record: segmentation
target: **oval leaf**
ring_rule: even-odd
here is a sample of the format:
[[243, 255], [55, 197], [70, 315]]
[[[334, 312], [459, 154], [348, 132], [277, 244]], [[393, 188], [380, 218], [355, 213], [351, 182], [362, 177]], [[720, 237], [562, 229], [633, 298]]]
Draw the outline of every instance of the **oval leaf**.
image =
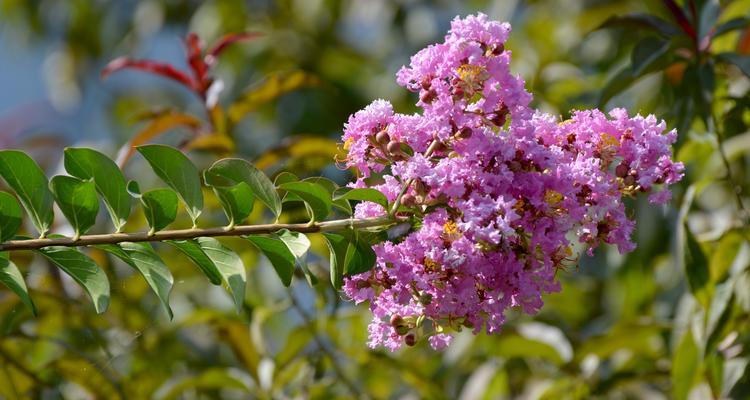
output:
[[311, 245], [310, 241], [305, 234], [298, 232], [294, 232], [284, 229], [277, 232], [276, 235], [287, 247], [295, 257], [297, 263], [301, 268], [305, 274], [307, 281], [311, 286], [317, 284], [318, 280], [316, 276], [312, 274], [307, 265], [305, 257]]
[[92, 259], [79, 251], [73, 248], [57, 246], [43, 248], [37, 251], [61, 269], [83, 287], [92, 300], [97, 313], [101, 313], [105, 311], [109, 302], [110, 288], [106, 273], [98, 267]]
[[52, 224], [54, 215], [53, 208], [53, 196], [49, 189], [47, 178], [39, 166], [25, 153], [15, 150], [2, 150], [0, 154], [0, 174], [6, 182], [16, 193], [27, 212], [31, 216], [32, 222], [41, 236], [45, 236]]
[[373, 202], [382, 206], [386, 209], [388, 208], [388, 201], [385, 195], [376, 189], [368, 188], [340, 188], [334, 192], [333, 199], [337, 200], [341, 199], [350, 200], [368, 201]]
[[[334, 194], [339, 188], [338, 184], [329, 179], [322, 177], [313, 177], [304, 179], [304, 181], [309, 182], [316, 183], [320, 185], [326, 189], [329, 193], [331, 198], [333, 198]], [[344, 199], [335, 199], [334, 197], [333, 202], [333, 207], [337, 208], [342, 211], [348, 215], [352, 215], [353, 211], [351, 205], [348, 200]]]
[[260, 249], [269, 260], [279, 276], [282, 282], [286, 286], [290, 286], [295, 266], [295, 257], [284, 242], [281, 239], [270, 237], [252, 235], [245, 237], [251, 242], [259, 249]]
[[137, 149], [149, 163], [158, 177], [161, 179], [177, 193], [186, 205], [187, 211], [195, 225], [203, 207], [203, 200], [200, 177], [197, 169], [189, 159], [183, 153], [176, 149], [165, 145], [145, 145], [137, 147]]
[[9, 260], [8, 253], [4, 252], [0, 252], [0, 282], [1, 282], [18, 296], [25, 305], [32, 311], [33, 315], [37, 316], [37, 310], [32, 300], [29, 295], [25, 282], [21, 273], [13, 262]]
[[93, 181], [84, 181], [74, 177], [58, 175], [52, 178], [50, 184], [51, 189], [59, 207], [74, 229], [76, 238], [83, 234], [95, 223], [99, 208], [99, 202], [96, 193], [95, 185]]
[[204, 174], [204, 178], [213, 185], [224, 186], [234, 186], [243, 182], [247, 184], [254, 195], [278, 217], [281, 212], [281, 201], [272, 182], [265, 174], [250, 163], [241, 159], [222, 159], [213, 164]]
[[326, 218], [330, 213], [332, 209], [332, 200], [328, 191], [320, 185], [315, 183], [300, 181], [302, 182], [290, 182], [282, 184], [279, 188], [292, 193], [300, 197], [308, 206], [311, 212], [313, 221], [320, 221]]
[[347, 250], [349, 243], [348, 239], [343, 235], [327, 232], [322, 234], [325, 238], [329, 249], [330, 259], [329, 263], [330, 273], [330, 277], [332, 284], [336, 289], [340, 289], [343, 283], [344, 268], [345, 268]]
[[12, 238], [18, 231], [22, 223], [22, 210], [14, 196], [6, 192], [0, 191], [0, 242], [4, 242]]
[[174, 240], [165, 242], [175, 247], [193, 261], [201, 270], [213, 285], [221, 285], [222, 281], [222, 275], [221, 273], [213, 262], [205, 253], [199, 244], [193, 240]]
[[232, 250], [222, 244], [216, 239], [208, 237], [202, 237], [195, 239], [201, 248], [206, 255], [214, 264], [227, 284], [233, 296], [234, 301], [239, 313], [244, 305], [246, 281], [246, 272], [243, 264], [239, 256]]
[[146, 219], [151, 227], [152, 233], [164, 229], [176, 219], [178, 206], [178, 197], [176, 193], [170, 189], [163, 188], [149, 191], [145, 193], [141, 196], [141, 201], [144, 207]]
[[699, 302], [706, 310], [709, 309], [712, 295], [712, 288], [710, 285], [710, 273], [708, 269], [708, 261], [700, 246], [687, 225], [684, 226], [686, 244], [685, 249], [685, 271], [689, 288], [691, 292]]
[[233, 227], [236, 223], [240, 223], [247, 218], [253, 209], [255, 197], [251, 188], [246, 182], [240, 182], [232, 186], [223, 186], [226, 180], [216, 175], [208, 173], [204, 173], [204, 180], [207, 185], [213, 188], [214, 192], [218, 198], [229, 221], [229, 225]]
[[157, 296], [161, 302], [170, 319], [173, 319], [173, 313], [169, 303], [169, 297], [174, 281], [171, 272], [161, 259], [153, 249], [150, 244], [144, 243], [138, 243], [124, 242], [117, 245], [100, 245], [96, 247], [109, 253], [117, 257], [140, 273]]
[[70, 175], [84, 180], [93, 179], [97, 191], [102, 197], [115, 229], [119, 232], [127, 221], [131, 208], [131, 200], [126, 189], [126, 182], [122, 173], [113, 160], [103, 154], [92, 149], [84, 148], [66, 148], [64, 152], [64, 165], [66, 170]]

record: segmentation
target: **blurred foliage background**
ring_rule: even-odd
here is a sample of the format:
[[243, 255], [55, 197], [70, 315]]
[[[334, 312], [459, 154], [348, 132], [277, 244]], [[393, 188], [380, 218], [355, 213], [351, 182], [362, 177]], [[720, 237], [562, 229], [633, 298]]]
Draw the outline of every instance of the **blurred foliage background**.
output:
[[[311, 288], [300, 275], [289, 290], [282, 286], [265, 259], [241, 241], [226, 240], [242, 257], [250, 274], [244, 312], [237, 315], [229, 296], [219, 287], [211, 286], [187, 258], [166, 247], [156, 247], [177, 279], [171, 298], [175, 319], [170, 321], [142, 278], [97, 250], [90, 253], [106, 270], [113, 284], [110, 310], [97, 316], [79, 288], [43, 260], [22, 252], [13, 256], [23, 268], [40, 313], [36, 318], [8, 291], [0, 290], [0, 398], [180, 398], [397, 398], [401, 399], [590, 398], [748, 398], [750, 394], [750, 269], [747, 199], [749, 186], [750, 63], [750, 1], [516, 0], [427, 1], [325, 0], [141, 0], [0, 0], [0, 148], [21, 148], [53, 174], [61, 171], [62, 146], [91, 146], [114, 156], [132, 140], [154, 141], [181, 146], [201, 168], [222, 155], [235, 154], [251, 160], [271, 174], [288, 171], [303, 177], [322, 174], [343, 184], [351, 177], [331, 164], [342, 127], [348, 116], [376, 98], [390, 99], [401, 112], [413, 112], [415, 99], [395, 84], [394, 74], [419, 48], [441, 40], [454, 16], [482, 11], [515, 27], [507, 47], [513, 51], [515, 71], [524, 77], [539, 109], [563, 115], [576, 108], [627, 106], [631, 112], [655, 113], [680, 131], [676, 157], [687, 164], [687, 175], [669, 207], [654, 207], [642, 200], [630, 204], [638, 223], [636, 252], [623, 257], [613, 248], [600, 248], [593, 258], [584, 257], [577, 269], [561, 273], [563, 292], [548, 296], [539, 316], [513, 315], [502, 334], [491, 337], [462, 333], [448, 350], [436, 353], [423, 344], [394, 353], [366, 348], [368, 310], [348, 303], [325, 282]], [[207, 109], [199, 97], [175, 82], [135, 71], [100, 79], [101, 68], [116, 57], [150, 58], [187, 68], [181, 38], [193, 31], [210, 44], [226, 33], [260, 31], [263, 37], [234, 45], [221, 55], [215, 73], [224, 85], [217, 109]], [[325, 244], [313, 235], [312, 269], [324, 277], [328, 264]], [[125, 170], [127, 175], [154, 178], [141, 158], [134, 157]], [[127, 230], [146, 229], [142, 216], [134, 215]], [[611, 18], [634, 13], [653, 13], [649, 18]], [[220, 225], [221, 209], [214, 203], [213, 216]]]

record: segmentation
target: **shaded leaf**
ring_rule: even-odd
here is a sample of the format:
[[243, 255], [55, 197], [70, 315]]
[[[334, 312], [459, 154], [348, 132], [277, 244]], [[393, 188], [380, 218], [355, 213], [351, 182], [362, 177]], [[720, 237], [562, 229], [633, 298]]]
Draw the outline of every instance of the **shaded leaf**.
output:
[[154, 189], [141, 194], [137, 182], [131, 181], [128, 185], [128, 190], [130, 194], [139, 199], [144, 209], [144, 214], [151, 229], [151, 233], [159, 231], [165, 228], [176, 219], [178, 207], [178, 196], [173, 190], [165, 188]]
[[195, 239], [203, 251], [216, 267], [227, 284], [233, 296], [234, 301], [239, 313], [244, 305], [246, 281], [247, 281], [245, 268], [239, 256], [232, 250], [222, 244], [216, 239], [208, 237], [202, 237]]
[[698, 25], [698, 38], [702, 39], [706, 37], [714, 27], [718, 19], [721, 12], [721, 8], [718, 0], [706, 0], [700, 12], [700, 19]]
[[98, 267], [92, 259], [74, 248], [56, 246], [41, 248], [38, 252], [48, 259], [76, 281], [80, 285], [81, 285], [92, 300], [97, 313], [101, 313], [105, 311], [109, 303], [110, 287], [106, 274]]
[[700, 357], [699, 350], [696, 344], [691, 331], [689, 329], [683, 337], [673, 356], [671, 378], [673, 399], [682, 400], [686, 399], [694, 383], [699, 370]]
[[117, 245], [98, 245], [96, 247], [109, 253], [117, 257], [140, 273], [161, 302], [170, 319], [173, 319], [173, 313], [169, 303], [169, 297], [174, 281], [171, 272], [158, 255], [148, 243], [138, 243], [124, 242]]
[[53, 208], [53, 196], [49, 188], [47, 179], [40, 167], [25, 153], [15, 150], [1, 150], [0, 155], [0, 174], [11, 189], [15, 191], [21, 203], [31, 218], [33, 224], [41, 236], [45, 236], [52, 224], [54, 215]]
[[750, 18], [744, 17], [737, 17], [718, 25], [712, 35], [714, 38], [730, 32], [735, 30], [744, 29], [750, 25]]
[[243, 182], [247, 184], [257, 198], [273, 212], [277, 218], [281, 213], [281, 200], [273, 184], [267, 176], [250, 163], [244, 160], [235, 158], [233, 159], [223, 159], [216, 162], [208, 169], [204, 173], [204, 178], [213, 185], [228, 187], [234, 186]]
[[643, 29], [652, 31], [660, 34], [665, 37], [681, 34], [679, 28], [673, 24], [665, 20], [654, 15], [641, 13], [633, 13], [631, 14], [615, 16], [611, 17], [599, 26], [597, 30], [605, 28], [625, 28], [631, 30]]
[[732, 64], [738, 67], [746, 76], [750, 77], [750, 56], [738, 54], [739, 53], [724, 52], [716, 55], [716, 58], [726, 63]]
[[255, 197], [251, 188], [246, 182], [240, 182], [226, 187], [227, 180], [216, 174], [210, 173], [207, 169], [204, 173], [204, 180], [207, 186], [212, 187], [221, 204], [222, 207], [229, 221], [229, 225], [233, 226], [237, 223], [241, 223], [244, 219], [248, 217], [252, 210], [254, 205]]
[[0, 281], [9, 289], [15, 293], [28, 308], [32, 311], [33, 315], [37, 316], [37, 310], [35, 305], [29, 295], [25, 282], [21, 273], [15, 264], [10, 260], [7, 252], [0, 252]]
[[173, 246], [188, 257], [197, 265], [213, 285], [221, 285], [222, 281], [222, 275], [214, 263], [205, 253], [199, 244], [193, 240], [169, 240], [164, 242]]
[[203, 207], [203, 198], [200, 177], [197, 169], [189, 159], [183, 153], [176, 149], [165, 145], [144, 145], [136, 148], [150, 164], [157, 175], [160, 178], [175, 191], [186, 205], [187, 211], [195, 225]]
[[50, 187], [52, 192], [59, 207], [74, 229], [76, 238], [85, 233], [95, 223], [99, 208], [99, 202], [96, 192], [96, 188], [93, 181], [84, 181], [74, 177], [58, 175], [52, 178], [50, 182]]
[[71, 175], [82, 180], [93, 179], [97, 192], [102, 196], [116, 231], [120, 231], [127, 221], [131, 208], [131, 199], [127, 192], [125, 179], [121, 171], [113, 161], [103, 154], [92, 149], [86, 148], [65, 148], [64, 153], [64, 163], [66, 171]]
[[328, 191], [320, 185], [309, 182], [302, 181], [300, 182], [289, 182], [281, 185], [279, 188], [292, 193], [298, 196], [304, 201], [311, 211], [311, 218], [315, 221], [320, 221], [326, 218], [330, 213], [332, 209], [332, 200]]
[[286, 286], [290, 286], [295, 266], [295, 257], [284, 242], [279, 238], [254, 235], [245, 237], [263, 252], [269, 260], [279, 276], [282, 282]]
[[333, 198], [333, 207], [334, 207], [342, 211], [348, 215], [353, 215], [353, 210], [351, 205], [347, 199], [336, 199], [334, 195], [336, 191], [340, 189], [336, 183], [329, 179], [322, 177], [312, 177], [304, 179], [304, 181], [318, 184], [326, 189], [329, 193], [331, 198]]
[[0, 190], [0, 242], [4, 242], [12, 238], [18, 231], [22, 223], [22, 211], [15, 197], [8, 193]]
[[704, 308], [709, 309], [711, 298], [710, 274], [708, 268], [708, 262], [701, 248], [689, 228], [690, 227], [684, 226], [686, 243], [685, 250], [685, 271], [690, 291]]
[[653, 37], [646, 37], [636, 44], [631, 55], [631, 63], [632, 73], [635, 78], [650, 70], [659, 59], [667, 53], [670, 47], [670, 41]]
[[334, 288], [340, 289], [343, 283], [343, 277], [346, 264], [346, 256], [349, 243], [348, 239], [342, 235], [334, 233], [325, 232], [323, 235], [325, 237], [329, 250], [330, 257], [329, 261], [330, 275], [331, 282]]

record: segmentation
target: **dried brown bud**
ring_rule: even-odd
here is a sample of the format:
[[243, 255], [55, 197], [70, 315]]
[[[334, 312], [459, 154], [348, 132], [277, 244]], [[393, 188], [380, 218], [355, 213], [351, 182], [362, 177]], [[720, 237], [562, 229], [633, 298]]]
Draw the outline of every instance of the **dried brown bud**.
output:
[[471, 128], [467, 127], [463, 127], [455, 135], [457, 138], [464, 139], [470, 138], [472, 136], [472, 132]]
[[431, 90], [424, 91], [420, 96], [420, 101], [427, 104], [431, 103], [437, 96], [437, 92], [433, 89], [429, 89]]
[[411, 347], [415, 345], [416, 343], [416, 337], [412, 332], [404, 337], [404, 340], [406, 345]]

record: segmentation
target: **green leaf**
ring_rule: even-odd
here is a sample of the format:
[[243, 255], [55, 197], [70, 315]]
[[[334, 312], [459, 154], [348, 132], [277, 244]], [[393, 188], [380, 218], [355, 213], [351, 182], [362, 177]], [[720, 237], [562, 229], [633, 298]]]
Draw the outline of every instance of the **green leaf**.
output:
[[139, 198], [144, 209], [144, 213], [152, 233], [162, 230], [170, 224], [176, 219], [178, 207], [178, 196], [173, 190], [165, 188], [154, 189], [142, 194], [136, 181], [130, 181], [127, 187], [130, 194], [134, 197]]
[[276, 232], [277, 237], [284, 243], [294, 256], [298, 265], [301, 267], [308, 281], [311, 286], [318, 283], [318, 279], [309, 269], [305, 260], [305, 256], [309, 250], [311, 243], [305, 234], [298, 232], [292, 232], [286, 229]]
[[684, 226], [686, 243], [685, 250], [685, 271], [689, 287], [691, 292], [698, 301], [705, 309], [709, 309], [712, 293], [712, 289], [710, 285], [710, 274], [708, 268], [708, 262], [699, 244], [691, 232], [688, 226]]
[[682, 32], [677, 26], [661, 18], [650, 14], [638, 13], [629, 14], [611, 17], [598, 27], [596, 30], [607, 28], [626, 28], [630, 31], [641, 29], [645, 30], [649, 30], [666, 37], [678, 35]]
[[631, 54], [631, 68], [633, 77], [638, 77], [647, 72], [650, 72], [661, 57], [668, 53], [670, 46], [670, 41], [668, 40], [652, 37], [646, 37], [636, 44]]
[[208, 237], [201, 237], [196, 239], [202, 250], [214, 264], [227, 284], [233, 296], [238, 312], [242, 310], [245, 298], [246, 276], [246, 271], [241, 259], [234, 251], [228, 248], [215, 239]]
[[357, 188], [353, 189], [349, 188], [340, 188], [334, 192], [333, 199], [336, 200], [340, 199], [351, 200], [368, 201], [373, 202], [382, 206], [386, 209], [388, 208], [388, 200], [384, 194], [375, 189], [369, 188]]
[[131, 199], [127, 192], [125, 178], [115, 162], [100, 152], [87, 148], [66, 148], [64, 152], [64, 163], [66, 171], [71, 175], [83, 180], [93, 179], [97, 191], [102, 197], [117, 233], [121, 230], [130, 215], [131, 205]]
[[329, 193], [325, 188], [318, 184], [303, 181], [301, 182], [291, 182], [283, 184], [278, 188], [292, 193], [302, 198], [305, 203], [311, 212], [312, 221], [320, 221], [326, 218], [332, 210], [332, 200]]
[[325, 232], [323, 235], [329, 248], [330, 259], [329, 264], [331, 282], [335, 289], [340, 289], [343, 283], [343, 276], [346, 263], [346, 256], [349, 243], [348, 239], [344, 236], [339, 234]]
[[189, 159], [180, 151], [171, 147], [163, 145], [145, 145], [136, 147], [137, 149], [149, 163], [155, 172], [157, 176], [161, 179], [178, 194], [187, 207], [187, 211], [195, 225], [203, 207], [203, 200], [201, 184], [199, 173], [197, 169]]
[[625, 67], [616, 73], [612, 78], [608, 80], [602, 92], [598, 103], [600, 108], [603, 108], [609, 100], [630, 86], [635, 80], [633, 76], [631, 67]]
[[[325, 188], [329, 193], [330, 197], [333, 198], [335, 192], [339, 189], [339, 185], [329, 179], [322, 177], [312, 177], [304, 179], [304, 181], [318, 184]], [[337, 208], [342, 211], [348, 215], [353, 215], [353, 210], [348, 200], [344, 199], [333, 199], [333, 207]]]
[[37, 310], [35, 305], [29, 295], [25, 282], [21, 273], [15, 264], [10, 260], [7, 252], [0, 252], [0, 282], [1, 282], [18, 296], [25, 305], [32, 311], [33, 315], [37, 316]]
[[12, 238], [18, 231], [22, 223], [22, 211], [15, 197], [6, 192], [0, 191], [0, 242], [4, 242]]
[[223, 159], [214, 163], [209, 169], [205, 171], [204, 176], [215, 184], [225, 186], [233, 186], [243, 182], [247, 184], [254, 195], [278, 217], [281, 213], [282, 208], [281, 201], [273, 184], [265, 174], [250, 163], [241, 159]]
[[708, 35], [715, 26], [721, 12], [721, 8], [718, 0], [706, 0], [700, 12], [700, 18], [698, 26], [698, 40], [702, 39]]
[[41, 236], [45, 236], [52, 224], [54, 215], [53, 208], [53, 196], [49, 188], [47, 179], [40, 167], [25, 153], [15, 150], [1, 150], [0, 155], [0, 174], [6, 182], [17, 194], [21, 203], [31, 217], [33, 224]]
[[226, 180], [218, 176], [204, 171], [204, 182], [213, 189], [218, 198], [229, 221], [229, 225], [233, 227], [236, 223], [240, 223], [249, 216], [253, 208], [255, 197], [251, 188], [246, 182], [242, 182], [229, 186], [222, 185]]
[[96, 192], [94, 181], [84, 181], [74, 177], [59, 175], [52, 178], [50, 182], [50, 188], [59, 207], [74, 229], [76, 239], [94, 225], [99, 209], [99, 202]]
[[263, 253], [269, 260], [279, 276], [282, 282], [286, 286], [290, 286], [295, 266], [295, 257], [287, 246], [282, 240], [278, 238], [254, 235], [246, 236], [247, 239], [263, 252]]
[[362, 233], [355, 230], [349, 240], [350, 242], [347, 249], [344, 273], [347, 275], [354, 275], [368, 271], [374, 266], [376, 260], [376, 256], [370, 244]]
[[736, 17], [721, 24], [717, 26], [712, 36], [714, 38], [730, 32], [736, 30], [742, 29], [750, 25], [750, 19], [745, 17]]
[[699, 350], [692, 335], [692, 332], [689, 328], [687, 332], [683, 337], [673, 356], [671, 377], [672, 387], [672, 395], [674, 399], [681, 400], [686, 399], [694, 383], [699, 370], [700, 358]]
[[140, 273], [144, 278], [161, 302], [170, 319], [173, 319], [173, 313], [169, 303], [169, 297], [174, 281], [171, 272], [158, 255], [148, 243], [138, 243], [124, 242], [117, 245], [108, 244], [95, 246], [117, 257]]
[[716, 54], [716, 58], [726, 63], [732, 64], [738, 67], [746, 76], [750, 77], [750, 56], [729, 52]]
[[194, 240], [170, 240], [164, 242], [173, 246], [188, 257], [197, 265], [213, 285], [221, 285], [222, 281], [222, 275], [214, 263], [205, 253], [199, 244]]
[[101, 313], [105, 311], [109, 303], [110, 287], [107, 277], [104, 271], [99, 268], [92, 259], [79, 251], [75, 249], [61, 246], [53, 246], [40, 249], [37, 251], [60, 268], [82, 286], [92, 300], [97, 313]]

